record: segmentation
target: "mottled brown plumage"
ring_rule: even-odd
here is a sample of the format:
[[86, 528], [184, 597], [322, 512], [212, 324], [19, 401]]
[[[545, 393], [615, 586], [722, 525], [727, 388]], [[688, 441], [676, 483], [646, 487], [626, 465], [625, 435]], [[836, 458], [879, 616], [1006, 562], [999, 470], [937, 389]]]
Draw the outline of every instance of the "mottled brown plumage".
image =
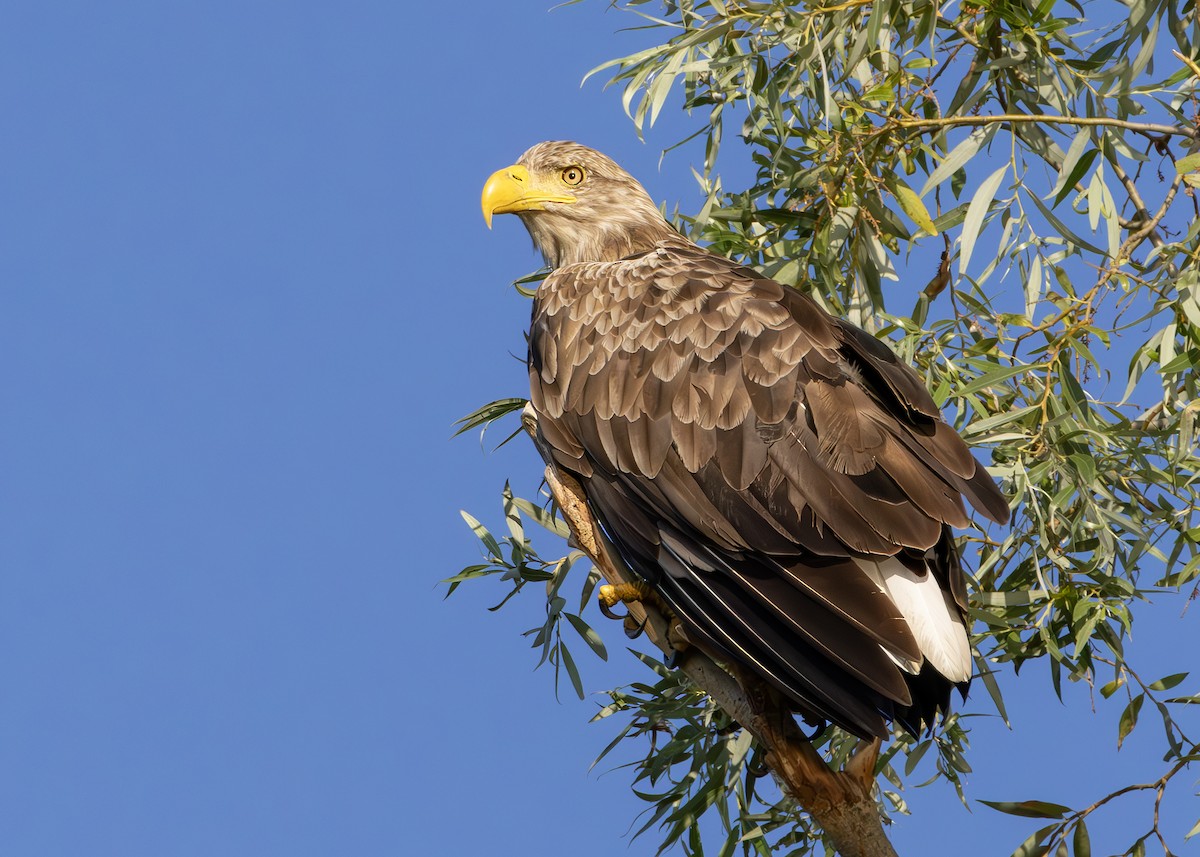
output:
[[965, 632], [965, 586], [949, 528], [968, 524], [964, 498], [988, 518], [1005, 522], [1009, 510], [994, 482], [944, 420], [918, 376], [877, 339], [824, 311], [804, 295], [691, 243], [668, 225], [641, 186], [607, 157], [576, 143], [550, 142], [530, 148], [514, 166], [491, 177], [484, 195], [485, 214], [517, 212], [553, 270], [537, 292], [530, 333], [531, 401], [555, 464], [578, 477], [596, 516], [630, 568], [653, 585], [681, 620], [689, 638], [719, 659], [753, 670], [791, 697], [806, 716], [832, 721], [859, 735], [882, 735], [893, 718], [916, 730], [946, 708], [951, 686], [967, 686], [971, 665]]

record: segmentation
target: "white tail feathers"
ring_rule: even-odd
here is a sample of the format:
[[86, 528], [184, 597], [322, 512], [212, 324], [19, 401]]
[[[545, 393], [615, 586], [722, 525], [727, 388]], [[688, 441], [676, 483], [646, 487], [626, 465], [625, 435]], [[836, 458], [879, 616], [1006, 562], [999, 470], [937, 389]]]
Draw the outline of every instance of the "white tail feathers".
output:
[[[932, 573], [918, 575], [893, 557], [879, 562], [860, 560], [855, 561], [893, 601], [907, 622], [925, 659], [948, 680], [957, 683], [969, 680], [972, 670], [972, 661], [968, 635], [950, 596], [939, 587]], [[914, 674], [920, 667], [903, 661], [888, 653], [899, 666]]]

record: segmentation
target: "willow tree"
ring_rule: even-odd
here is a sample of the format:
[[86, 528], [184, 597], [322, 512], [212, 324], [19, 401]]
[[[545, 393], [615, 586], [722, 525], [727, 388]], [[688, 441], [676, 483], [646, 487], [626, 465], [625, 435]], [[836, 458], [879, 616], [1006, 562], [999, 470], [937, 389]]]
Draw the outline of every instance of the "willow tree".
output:
[[[1124, 644], [1145, 599], [1193, 595], [1200, 570], [1198, 463], [1200, 313], [1200, 135], [1197, 131], [1200, 23], [1193, 3], [1152, 0], [1086, 4], [1006, 0], [940, 5], [890, 0], [852, 0], [824, 5], [699, 0], [628, 6], [663, 34], [662, 43], [596, 69], [623, 86], [625, 107], [640, 134], [678, 92], [704, 146], [703, 207], [676, 222], [691, 237], [795, 287], [884, 339], [917, 368], [964, 437], [979, 447], [1015, 504], [1013, 524], [961, 536], [971, 578], [977, 689], [1005, 716], [997, 672], [1039, 663], [1060, 695], [1064, 678], [1098, 687], [1102, 705], [1121, 706], [1117, 745], [1150, 714], [1163, 722], [1162, 775], [1074, 808], [1035, 800], [993, 804], [999, 810], [1037, 819], [1019, 853], [1089, 854], [1088, 820], [1134, 790], [1154, 793], [1154, 813], [1132, 827], [1126, 853], [1141, 854], [1148, 843], [1172, 853], [1159, 803], [1200, 755], [1183, 674], [1160, 676], [1126, 658]], [[673, 670], [642, 654], [657, 678], [613, 690], [599, 716], [626, 718], [615, 745], [633, 742], [645, 752], [634, 781], [653, 806], [643, 830], [657, 828], [665, 845], [700, 854], [698, 817], [711, 811], [726, 836], [710, 852], [807, 853], [825, 841], [846, 853], [869, 853], [875, 845], [830, 827], [783, 776], [783, 792], [763, 786], [769, 748], [702, 672]], [[564, 537], [571, 533], [559, 504], [515, 497], [505, 489], [506, 536], [498, 538], [468, 515], [487, 556], [450, 581], [499, 575], [516, 594], [529, 582], [545, 582], [546, 621], [532, 631], [535, 647], [583, 693], [569, 642], [580, 637], [603, 655], [599, 634], [580, 616], [600, 576], [579, 550], [534, 548], [523, 527], [530, 520]], [[864, 779], [881, 816], [904, 809], [899, 788], [918, 761], [932, 753], [939, 776], [959, 787], [968, 755], [963, 724], [952, 715], [930, 736], [899, 732]], [[836, 771], [853, 757], [854, 739], [829, 728], [808, 744]], [[757, 170], [750, 188], [723, 188], [718, 166], [748, 156]], [[485, 425], [524, 404], [502, 399], [465, 418], [463, 430]], [[568, 601], [568, 577], [583, 589]]]

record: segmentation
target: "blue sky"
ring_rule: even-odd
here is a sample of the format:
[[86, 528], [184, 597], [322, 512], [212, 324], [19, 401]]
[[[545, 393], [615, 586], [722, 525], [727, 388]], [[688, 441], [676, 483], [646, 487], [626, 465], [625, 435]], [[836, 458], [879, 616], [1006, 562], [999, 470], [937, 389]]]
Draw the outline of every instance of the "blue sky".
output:
[[[453, 421], [489, 399], [525, 392], [521, 355], [528, 305], [507, 284], [540, 264], [515, 218], [485, 230], [477, 202], [484, 178], [542, 138], [574, 138], [612, 154], [670, 206], [698, 207], [689, 150], [658, 158], [686, 127], [670, 112], [642, 145], [602, 77], [579, 87], [584, 72], [650, 38], [616, 31], [636, 22], [596, 1], [548, 12], [546, 3], [123, 3], [0, 4], [0, 677], [0, 853], [33, 855], [653, 855], [655, 840], [626, 838], [640, 802], [628, 792], [626, 772], [587, 772], [614, 727], [587, 725], [597, 700], [561, 699], [520, 632], [541, 621], [535, 598], [489, 614], [499, 588], [469, 585], [447, 602], [437, 583], [480, 555], [459, 508], [499, 525], [499, 492], [507, 477], [525, 494], [534, 492], [540, 467], [527, 447], [451, 438]], [[979, 717], [970, 797], [1087, 803], [1116, 785], [1157, 775], [1148, 722], [1113, 760], [1117, 706], [1093, 717], [1084, 691], [1058, 705], [1036, 666], [1006, 684], [1015, 731]], [[894, 831], [901, 853], [960, 854], [968, 836], [1005, 855], [1035, 826], [978, 808], [969, 815], [946, 789], [910, 791], [915, 814]], [[1137, 641], [1166, 675], [1190, 667], [1172, 640], [1195, 638], [1195, 616], [1162, 606]], [[594, 612], [615, 657], [583, 666], [589, 692], [646, 676]], [[1132, 838], [1116, 823], [1109, 850], [1123, 850]], [[729, 172], [747, 169], [730, 140]], [[990, 712], [982, 691], [966, 710]]]

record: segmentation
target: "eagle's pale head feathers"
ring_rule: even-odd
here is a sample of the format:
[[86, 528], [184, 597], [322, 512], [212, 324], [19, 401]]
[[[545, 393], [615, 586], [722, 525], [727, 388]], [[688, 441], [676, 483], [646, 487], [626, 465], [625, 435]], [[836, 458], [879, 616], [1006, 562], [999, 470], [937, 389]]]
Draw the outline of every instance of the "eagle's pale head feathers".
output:
[[582, 262], [611, 261], [654, 248], [661, 241], [679, 237], [638, 182], [607, 156], [580, 144], [564, 141], [547, 141], [531, 147], [513, 165], [496, 172], [487, 180], [482, 197], [483, 214], [489, 225], [494, 214], [515, 213], [521, 218], [536, 246], [551, 268]]

